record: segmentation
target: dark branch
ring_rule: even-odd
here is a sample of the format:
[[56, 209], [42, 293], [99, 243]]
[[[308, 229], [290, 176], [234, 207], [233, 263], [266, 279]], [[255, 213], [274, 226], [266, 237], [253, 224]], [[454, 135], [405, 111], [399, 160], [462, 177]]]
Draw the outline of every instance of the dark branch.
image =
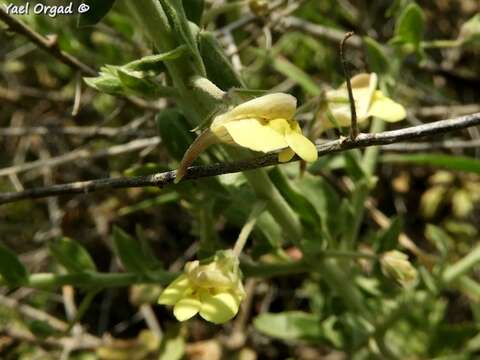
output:
[[96, 71], [73, 56], [59, 49], [55, 39], [49, 39], [36, 32], [25, 24], [14, 17], [9, 15], [3, 7], [0, 7], [0, 20], [7, 24], [10, 30], [23, 35], [38, 46], [58, 59], [65, 64], [74, 69], [78, 70], [87, 75], [94, 76], [98, 75]]
[[[432, 136], [480, 125], [480, 112], [470, 115], [401, 129], [373, 134], [359, 134], [356, 139], [344, 138], [317, 144], [317, 148], [319, 156], [355, 148], [362, 148], [370, 146], [390, 144], [423, 137]], [[102, 190], [137, 187], [146, 187], [151, 186], [162, 187], [173, 183], [175, 176], [175, 170], [146, 176], [110, 178], [55, 185], [47, 187], [36, 188], [19, 192], [13, 192], [0, 194], [0, 205], [24, 199], [42, 198], [68, 194], [86, 194]], [[201, 166], [194, 166], [189, 168], [185, 176], [184, 181], [225, 174], [245, 171], [278, 164], [278, 155], [273, 153], [259, 157], [231, 163], [223, 163]], [[296, 157], [293, 161], [300, 160]]]
[[355, 101], [353, 94], [350, 78], [350, 74], [344, 52], [345, 42], [355, 34], [352, 32], [347, 32], [344, 37], [340, 43], [340, 56], [343, 70], [346, 82], [349, 100], [350, 105], [351, 119], [351, 131], [350, 135], [351, 139], [355, 139], [358, 135], [359, 131], [356, 112]]
[[[67, 52], [63, 51], [59, 48], [55, 37], [49, 38], [45, 37], [14, 17], [8, 14], [2, 6], [0, 6], [0, 20], [7, 24], [10, 30], [16, 33], [24, 36], [51, 55], [74, 70], [79, 71], [88, 76], [97, 76], [98, 74], [95, 70]], [[157, 111], [162, 109], [155, 104], [151, 103], [135, 96], [126, 96], [125, 98], [127, 101], [140, 108]]]

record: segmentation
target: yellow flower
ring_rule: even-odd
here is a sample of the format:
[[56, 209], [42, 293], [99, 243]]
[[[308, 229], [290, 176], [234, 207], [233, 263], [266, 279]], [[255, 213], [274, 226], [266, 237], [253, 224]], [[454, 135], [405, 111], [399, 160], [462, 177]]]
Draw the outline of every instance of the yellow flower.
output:
[[[362, 73], [351, 78], [353, 97], [355, 101], [357, 118], [358, 123], [364, 122], [371, 116], [378, 117], [389, 122], [396, 122], [406, 118], [406, 111], [404, 107], [384, 95], [381, 91], [377, 90], [378, 78], [375, 73]], [[347, 87], [344, 83], [339, 89], [326, 91], [326, 99], [328, 108], [340, 127], [350, 126], [351, 122], [351, 114]], [[336, 126], [321, 112], [318, 119], [322, 131]]]
[[291, 160], [295, 153], [305, 161], [311, 162], [317, 160], [317, 152], [314, 144], [304, 136], [298, 123], [293, 119], [296, 109], [296, 98], [286, 93], [273, 93], [251, 100], [235, 107], [227, 113], [217, 116], [211, 124], [210, 129], [221, 141], [242, 146], [255, 151], [268, 152], [284, 149], [279, 154], [279, 162], [285, 162]]
[[182, 274], [167, 287], [160, 296], [158, 303], [165, 305], [173, 305], [174, 316], [180, 321], [185, 321], [199, 313], [202, 318], [216, 324], [227, 322], [235, 316], [245, 295], [244, 289], [242, 285], [238, 259], [231, 250], [218, 252], [211, 263], [201, 265], [198, 260], [187, 263]]
[[315, 161], [318, 155], [315, 145], [303, 135], [300, 127], [297, 121], [293, 119], [296, 109], [296, 98], [288, 94], [282, 93], [273, 93], [256, 98], [236, 106], [229, 111], [214, 118], [209, 130], [199, 136], [185, 154], [176, 175], [177, 183], [185, 173], [187, 168], [199, 154], [203, 150], [210, 145], [217, 142], [222, 142], [241, 146], [252, 150], [266, 153], [281, 150], [278, 156], [279, 162], [286, 162], [292, 159], [295, 154], [307, 162]]

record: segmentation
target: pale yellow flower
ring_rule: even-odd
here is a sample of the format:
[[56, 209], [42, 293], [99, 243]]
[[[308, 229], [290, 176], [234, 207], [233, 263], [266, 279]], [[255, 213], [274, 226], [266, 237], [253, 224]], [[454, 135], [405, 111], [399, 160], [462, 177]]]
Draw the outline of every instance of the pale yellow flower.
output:
[[[372, 116], [378, 117], [388, 122], [396, 122], [406, 118], [406, 110], [402, 105], [385, 96], [380, 90], [377, 90], [378, 82], [378, 76], [374, 73], [362, 73], [351, 78], [352, 89], [358, 123], [362, 123]], [[346, 127], [351, 125], [351, 113], [347, 87], [345, 82], [340, 88], [326, 92], [326, 100], [328, 108], [337, 123], [341, 127]], [[322, 131], [330, 128], [337, 127], [327, 117], [325, 113], [321, 112], [317, 120]]]
[[209, 129], [198, 137], [186, 153], [177, 172], [176, 183], [185, 173], [187, 168], [199, 154], [203, 150], [213, 143], [220, 142], [231, 144], [266, 153], [274, 151], [280, 151], [278, 156], [279, 162], [286, 162], [292, 159], [295, 154], [307, 162], [315, 161], [318, 155], [315, 145], [303, 135], [300, 127], [294, 116], [296, 109], [296, 98], [288, 94], [282, 93], [275, 93], [262, 96], [238, 105], [227, 112], [215, 117]]
[[242, 284], [238, 258], [231, 251], [218, 251], [211, 263], [201, 265], [198, 260], [189, 262], [185, 265], [184, 272], [165, 289], [160, 296], [158, 303], [165, 305], [173, 305], [174, 316], [180, 321], [187, 320], [198, 314], [206, 320], [217, 324], [226, 322], [233, 318], [237, 313], [241, 302], [245, 295], [244, 289]]

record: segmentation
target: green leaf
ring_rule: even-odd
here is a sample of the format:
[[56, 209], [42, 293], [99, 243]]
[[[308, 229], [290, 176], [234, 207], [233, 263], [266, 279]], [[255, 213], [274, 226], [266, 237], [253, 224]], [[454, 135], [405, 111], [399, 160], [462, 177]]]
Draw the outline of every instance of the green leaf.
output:
[[185, 55], [188, 50], [187, 45], [182, 45], [170, 51], [164, 53], [151, 55], [146, 56], [139, 59], [126, 64], [123, 67], [128, 70], [135, 71], [148, 71], [152, 70], [155, 71], [162, 70], [163, 72], [164, 66], [163, 62], [175, 60]]
[[213, 33], [205, 31], [199, 33], [199, 43], [201, 56], [203, 58], [207, 73], [209, 79], [220, 88], [225, 91], [227, 91], [232, 88], [239, 88], [244, 87], [242, 81], [234, 69], [230, 61], [225, 54], [221, 46]]
[[148, 267], [152, 269], [156, 268], [163, 267], [162, 263], [157, 259], [149, 241], [142, 226], [138, 222], [135, 227], [135, 233], [136, 237], [139, 241], [142, 251], [147, 261]]
[[410, 44], [414, 45], [415, 49], [418, 49], [423, 38], [424, 34], [425, 27], [425, 23], [423, 11], [416, 3], [412, 2], [406, 7], [400, 15], [398, 19], [395, 27], [394, 38], [394, 42], [398, 42], [403, 43]]
[[[98, 77], [84, 78], [85, 82], [90, 86], [99, 91], [114, 95], [138, 95], [152, 98], [156, 98], [164, 96], [167, 97], [175, 96], [177, 94], [174, 88], [158, 84], [152, 80], [155, 78], [149, 73], [130, 69], [136, 66], [142, 67], [143, 65], [137, 63], [135, 66], [133, 62], [126, 65], [130, 66], [120, 66], [106, 65], [102, 67]], [[154, 65], [154, 62], [149, 63]]]
[[185, 10], [186, 18], [187, 16], [188, 20], [198, 25], [200, 25], [201, 24], [205, 1], [203, 0], [183, 0], [183, 6]]
[[453, 247], [456, 242], [441, 228], [437, 226], [431, 224], [427, 224], [425, 231], [425, 237], [439, 252], [445, 258]]
[[470, 173], [480, 174], [480, 160], [464, 156], [441, 154], [418, 153], [416, 154], [392, 154], [382, 156], [382, 162], [395, 163], [410, 163], [418, 165], [426, 165], [443, 168], [454, 171], [462, 171]]
[[120, 259], [126, 270], [138, 273], [145, 274], [152, 269], [150, 260], [143, 252], [141, 244], [125, 232], [117, 227], [113, 227], [113, 243], [115, 252]]
[[111, 74], [100, 73], [99, 77], [88, 77], [84, 78], [85, 83], [89, 86], [101, 92], [114, 95], [122, 94], [123, 88], [121, 81], [118, 77]]
[[144, 79], [141, 72], [128, 71], [121, 68], [117, 68], [117, 74], [119, 79], [125, 89], [131, 90], [136, 93], [149, 97], [157, 96], [157, 85], [148, 79]]
[[156, 117], [156, 122], [159, 133], [163, 143], [172, 157], [177, 160], [181, 160], [185, 152], [193, 141], [194, 139], [194, 134], [190, 132], [188, 123], [186, 119], [178, 110], [172, 109], [167, 109], [160, 112]]
[[170, 326], [166, 334], [162, 339], [159, 351], [159, 355], [158, 360], [178, 360], [182, 359], [185, 352], [185, 340], [182, 332], [180, 326]]
[[296, 212], [307, 229], [312, 230], [321, 226], [320, 218], [316, 211], [315, 207], [311, 203], [302, 193], [295, 188], [293, 183], [289, 181], [280, 168], [281, 167], [275, 167], [269, 174], [274, 183], [283, 196]]
[[28, 281], [28, 271], [20, 261], [14, 252], [2, 244], [0, 244], [0, 274], [7, 283], [11, 286], [18, 286], [23, 284]]
[[371, 71], [380, 74], [385, 74], [389, 72], [390, 68], [390, 61], [388, 58], [382, 45], [375, 40], [367, 36], [363, 38], [363, 43], [365, 46], [366, 56], [369, 67]]
[[349, 176], [353, 179], [358, 181], [364, 179], [368, 178], [366, 171], [362, 166], [363, 164], [362, 153], [357, 149], [353, 149], [343, 153], [345, 160], [345, 168]]
[[63, 237], [49, 244], [49, 249], [54, 258], [71, 273], [79, 273], [87, 271], [96, 271], [96, 267], [94, 262], [84, 247], [77, 242], [67, 237]]
[[338, 216], [337, 210], [339, 209], [340, 199], [334, 189], [320, 177], [311, 175], [307, 173], [295, 182], [297, 187], [305, 198], [312, 204], [321, 220], [322, 227], [322, 231], [330, 237], [342, 230], [338, 226], [341, 220]]
[[462, 25], [458, 39], [464, 44], [467, 45], [476, 44], [480, 44], [480, 12]]
[[413, 2], [406, 6], [397, 20], [394, 36], [389, 43], [393, 45], [400, 45], [400, 50], [404, 55], [408, 55], [414, 53], [416, 54], [418, 58], [424, 61], [426, 57], [425, 53], [422, 47], [422, 40], [424, 36], [425, 22], [423, 11], [417, 4]]
[[88, 11], [84, 12], [78, 16], [77, 24], [79, 27], [90, 26], [97, 24], [111, 9], [116, 1], [114, 0], [82, 0], [81, 3], [89, 7]]
[[308, 74], [286, 59], [282, 57], [276, 57], [272, 59], [273, 63], [273, 67], [279, 72], [300, 85], [305, 91], [307, 93], [313, 96], [318, 96], [322, 93], [319, 87], [312, 79]]
[[199, 49], [198, 38], [194, 35], [184, 9], [183, 2], [179, 0], [160, 0], [163, 8], [168, 17], [170, 22], [173, 26], [175, 34], [179, 43], [183, 43], [187, 45], [193, 57], [196, 66], [199, 73], [205, 76], [206, 74], [205, 67]]
[[385, 252], [391, 250], [398, 248], [398, 238], [402, 230], [403, 226], [403, 222], [401, 218], [395, 217], [391, 222], [389, 227], [386, 229], [380, 230], [375, 237], [374, 242], [375, 248], [377, 253]]
[[[229, 194], [221, 196], [221, 201], [217, 202], [219, 209], [216, 214], [224, 216], [232, 223], [240, 228], [244, 223], [245, 219], [248, 215], [251, 208], [251, 204], [258, 200], [252, 192], [250, 188], [244, 185], [233, 183], [227, 183], [226, 178], [235, 178], [239, 181], [245, 181], [244, 175], [230, 174], [219, 177], [224, 181], [224, 185], [228, 190]], [[282, 244], [284, 237], [280, 227], [273, 217], [269, 212], [265, 211], [258, 217], [256, 225], [253, 231], [254, 237], [254, 247], [252, 251], [255, 254], [254, 257], [269, 252], [273, 249], [278, 249]]]
[[45, 339], [49, 337], [57, 336], [61, 336], [62, 332], [57, 329], [56, 329], [50, 325], [47, 321], [37, 320], [32, 320], [30, 321], [26, 321], [25, 323], [30, 331], [34, 334], [36, 338], [41, 339]]
[[268, 336], [285, 340], [300, 340], [316, 342], [323, 338], [324, 336], [321, 319], [316, 315], [298, 311], [288, 311], [290, 312], [274, 313], [265, 313], [258, 316], [254, 319], [254, 325], [257, 330]]
[[167, 193], [163, 193], [155, 197], [152, 197], [136, 203], [125, 207], [120, 208], [118, 211], [118, 216], [123, 216], [131, 214], [136, 212], [143, 211], [150, 208], [155, 207], [169, 203], [173, 202], [177, 202], [180, 198], [177, 192], [168, 192]]

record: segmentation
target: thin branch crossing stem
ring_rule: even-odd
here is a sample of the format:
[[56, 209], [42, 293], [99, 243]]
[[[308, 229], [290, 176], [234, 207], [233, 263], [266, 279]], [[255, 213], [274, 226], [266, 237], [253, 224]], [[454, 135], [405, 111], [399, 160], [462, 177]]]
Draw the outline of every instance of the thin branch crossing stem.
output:
[[[348, 138], [342, 138], [317, 144], [317, 149], [319, 156], [335, 153], [351, 149], [390, 144], [429, 136], [429, 137], [464, 129], [474, 126], [480, 125], [480, 113], [474, 114], [396, 130], [365, 134], [361, 133], [354, 139]], [[43, 198], [53, 196], [72, 194], [86, 194], [103, 190], [150, 186], [163, 187], [174, 183], [176, 170], [146, 176], [130, 177], [107, 178], [48, 186], [30, 189], [24, 191], [0, 193], [0, 205], [25, 199]], [[200, 166], [193, 166], [189, 168], [183, 180], [190, 180], [256, 169], [278, 164], [278, 156], [275, 152], [262, 156], [230, 163], [222, 163]], [[299, 161], [297, 157], [291, 161]]]

